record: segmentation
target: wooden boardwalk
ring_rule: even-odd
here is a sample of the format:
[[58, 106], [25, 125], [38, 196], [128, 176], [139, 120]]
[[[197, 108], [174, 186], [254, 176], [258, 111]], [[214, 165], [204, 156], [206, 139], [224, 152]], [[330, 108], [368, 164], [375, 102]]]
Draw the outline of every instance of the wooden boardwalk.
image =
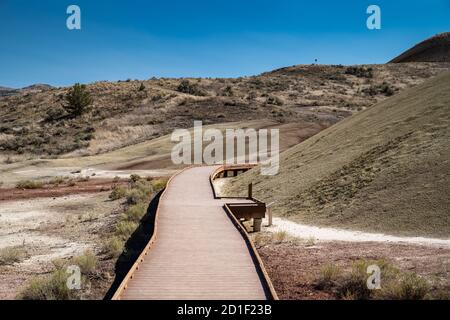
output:
[[[160, 201], [157, 222], [156, 238], [147, 254], [131, 278], [127, 281], [125, 290], [121, 290], [116, 298], [121, 299], [224, 299], [229, 300], [240, 299], [244, 300], [253, 299], [257, 300], [269, 298], [261, 275], [256, 266], [252, 254], [243, 237], [223, 209], [224, 200], [214, 199], [209, 176], [218, 167], [194, 167], [181, 172], [172, 179]], [[227, 198], [226, 202], [234, 202]]]

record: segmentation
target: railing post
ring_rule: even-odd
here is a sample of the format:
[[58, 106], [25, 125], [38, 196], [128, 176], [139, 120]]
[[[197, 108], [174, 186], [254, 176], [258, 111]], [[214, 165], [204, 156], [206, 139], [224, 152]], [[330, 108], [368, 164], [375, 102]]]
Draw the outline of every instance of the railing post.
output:
[[269, 227], [272, 226], [273, 223], [272, 218], [272, 212], [270, 207], [266, 207], [268, 208], [265, 210], [267, 210], [268, 218], [268, 225]]

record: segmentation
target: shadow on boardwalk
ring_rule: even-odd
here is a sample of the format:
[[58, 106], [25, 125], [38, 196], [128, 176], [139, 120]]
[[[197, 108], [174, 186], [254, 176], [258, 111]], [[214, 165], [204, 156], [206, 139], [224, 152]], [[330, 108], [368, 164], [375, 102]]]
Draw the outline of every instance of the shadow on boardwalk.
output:
[[115, 278], [113, 283], [103, 299], [106, 300], [110, 300], [113, 296], [127, 274], [149, 241], [153, 234], [154, 230], [156, 210], [162, 193], [165, 190], [160, 190], [152, 199], [145, 215], [141, 220], [139, 226], [126, 243], [124, 252], [119, 257], [116, 263], [115, 270]]

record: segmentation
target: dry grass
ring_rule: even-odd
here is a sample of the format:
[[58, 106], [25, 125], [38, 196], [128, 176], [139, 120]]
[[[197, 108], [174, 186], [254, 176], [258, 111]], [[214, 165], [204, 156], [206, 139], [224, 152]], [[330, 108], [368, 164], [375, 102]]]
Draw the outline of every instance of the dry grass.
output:
[[120, 256], [124, 249], [124, 241], [120, 238], [116, 236], [114, 236], [105, 241], [105, 242], [103, 246], [103, 251], [107, 256], [115, 258]]
[[[393, 300], [418, 300], [435, 297], [430, 292], [430, 285], [426, 280], [414, 273], [401, 271], [385, 260], [359, 260], [354, 263], [350, 272], [344, 272], [337, 266], [333, 264], [328, 264], [323, 267], [315, 283], [316, 289], [332, 292], [340, 299], [349, 300], [374, 299]], [[378, 289], [369, 289], [367, 283], [369, 277], [368, 266], [375, 265], [380, 268], [381, 287]]]
[[[98, 264], [98, 259], [95, 254], [90, 251], [86, 251], [84, 254], [75, 257], [70, 260], [58, 259], [53, 261], [53, 263], [55, 270], [49, 274], [35, 277], [29, 280], [26, 285], [17, 296], [18, 299], [27, 300], [73, 300], [80, 299], [85, 292], [90, 287], [88, 277], [93, 276], [96, 272], [96, 268]], [[71, 274], [66, 267], [74, 265], [79, 267], [82, 274], [81, 281], [81, 289], [70, 289], [67, 282]]]
[[288, 236], [286, 231], [277, 231], [272, 234], [272, 238], [275, 243], [281, 243], [287, 240]]
[[17, 189], [38, 189], [43, 187], [44, 185], [45, 184], [41, 181], [31, 180], [24, 180], [17, 183], [16, 186]]
[[334, 285], [335, 285], [338, 280], [341, 276], [342, 271], [339, 267], [334, 264], [330, 263], [329, 263], [322, 267], [320, 272], [320, 276], [317, 280], [316, 287], [319, 289], [325, 289], [330, 288]]
[[15, 263], [21, 262], [26, 256], [26, 251], [24, 247], [8, 247], [0, 249], [0, 265], [11, 265]]
[[98, 264], [98, 260], [95, 254], [91, 251], [86, 251], [84, 254], [73, 258], [71, 263], [78, 266], [83, 274], [88, 275], [90, 275], [94, 273], [97, 265]]
[[64, 269], [60, 269], [47, 276], [41, 277], [37, 277], [30, 280], [26, 286], [20, 293], [17, 298], [24, 300], [69, 300], [75, 298], [75, 290], [70, 290], [67, 285], [67, 281], [69, 274]]

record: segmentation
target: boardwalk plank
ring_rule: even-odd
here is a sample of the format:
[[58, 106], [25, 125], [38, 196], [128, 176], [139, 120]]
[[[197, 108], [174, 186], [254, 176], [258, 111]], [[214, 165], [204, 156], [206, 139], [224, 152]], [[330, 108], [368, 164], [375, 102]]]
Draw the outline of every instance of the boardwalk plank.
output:
[[223, 209], [223, 201], [214, 199], [208, 176], [214, 171], [216, 167], [195, 167], [184, 171], [172, 180], [161, 202], [158, 220], [157, 239], [122, 294], [120, 299], [245, 299], [263, 300], [267, 298], [264, 288], [247, 246], [241, 235]]

